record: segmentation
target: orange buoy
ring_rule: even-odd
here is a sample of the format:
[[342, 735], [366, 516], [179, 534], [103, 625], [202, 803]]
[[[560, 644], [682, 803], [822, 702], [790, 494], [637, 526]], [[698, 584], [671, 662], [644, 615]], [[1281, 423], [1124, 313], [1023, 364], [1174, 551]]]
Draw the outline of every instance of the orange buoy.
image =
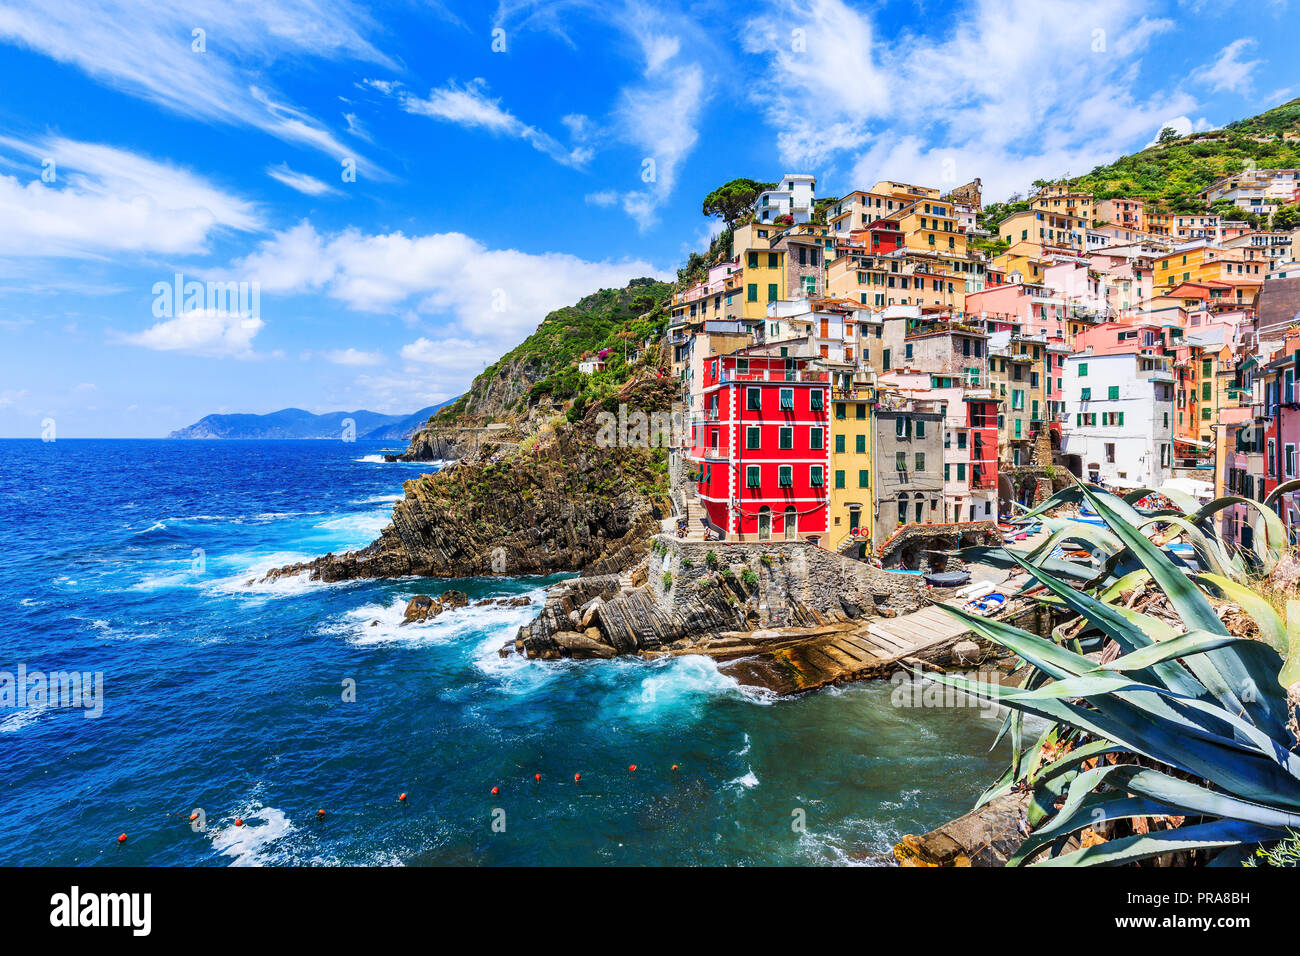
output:
[[635, 772], [637, 768], [636, 764], [632, 764], [628, 768], [630, 772]]
[[127, 833], [122, 833], [117, 840], [118, 844], [126, 842], [127, 838]]
[[493, 795], [495, 795], [499, 794], [499, 788], [500, 787], [494, 786], [491, 791]]
[[242, 827], [244, 823], [243, 819], [236, 816], [234, 823], [235, 827]]
[[581, 778], [581, 774], [579, 773], [575, 773], [574, 778], [575, 782], [580, 782]]
[[323, 809], [318, 809], [317, 814], [318, 817], [322, 817], [325, 816], [325, 810]]
[[192, 813], [189, 818], [189, 821], [192, 822], [198, 819], [198, 814], [196, 813]]
[[398, 798], [399, 802], [405, 802], [407, 799], [407, 794], [403, 791]]
[[672, 771], [677, 771], [679, 768], [677, 764], [672, 765]]
[[536, 772], [535, 776], [535, 780], [536, 782], [540, 782], [541, 778], [541, 774]]

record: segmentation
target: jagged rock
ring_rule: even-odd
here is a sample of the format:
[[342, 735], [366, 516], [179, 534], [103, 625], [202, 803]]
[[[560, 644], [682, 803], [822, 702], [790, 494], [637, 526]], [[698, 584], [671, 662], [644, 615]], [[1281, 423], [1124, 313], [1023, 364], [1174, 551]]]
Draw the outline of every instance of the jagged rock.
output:
[[[601, 409], [594, 405], [583, 420], [556, 428], [550, 440], [527, 449], [510, 449], [502, 461], [468, 460], [406, 482], [404, 498], [395, 503], [391, 522], [374, 542], [360, 550], [268, 571], [265, 581], [308, 571], [312, 580], [332, 581], [396, 576], [453, 577], [540, 574], [574, 570], [594, 577], [622, 572], [642, 558], [669, 507], [660, 449], [612, 446], [596, 441]], [[670, 407], [674, 384], [668, 379], [649, 378], [628, 383], [618, 396], [632, 408]]]
[[448, 589], [441, 594], [439, 600], [447, 608], [457, 608], [467, 606], [469, 602], [468, 597], [465, 593], [454, 589]]
[[554, 642], [570, 656], [576, 659], [597, 658], [611, 658], [617, 655], [617, 651], [606, 643], [587, 634], [566, 631], [557, 633], [553, 637]]
[[411, 623], [422, 622], [439, 615], [443, 610], [443, 605], [429, 596], [419, 593], [408, 601], [400, 627]]
[[1012, 793], [994, 799], [984, 806], [923, 835], [905, 835], [893, 849], [899, 865], [913, 867], [939, 867], [1002, 866], [1024, 841], [1024, 814], [1028, 804], [1027, 794]]
[[581, 629], [584, 630], [591, 626], [593, 618], [597, 608], [604, 603], [603, 599], [598, 595], [587, 602], [575, 612], [578, 616], [578, 622]]
[[981, 649], [979, 645], [972, 641], [967, 640], [960, 642], [954, 646], [952, 652], [954, 657], [958, 663], [966, 663], [978, 661], [981, 656]]
[[503, 599], [499, 602], [512, 607], [527, 606], [532, 604], [532, 598], [527, 595], [522, 595], [507, 599]]

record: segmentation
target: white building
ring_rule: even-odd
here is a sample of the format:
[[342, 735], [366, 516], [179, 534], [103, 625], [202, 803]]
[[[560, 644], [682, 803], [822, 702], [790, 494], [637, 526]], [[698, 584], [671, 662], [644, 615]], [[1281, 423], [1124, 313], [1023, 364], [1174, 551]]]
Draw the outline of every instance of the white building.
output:
[[1173, 448], [1172, 430], [1174, 390], [1170, 359], [1151, 350], [1095, 354], [1088, 348], [1067, 358], [1064, 379], [1064, 412], [1062, 453], [1069, 467], [1087, 480], [1119, 488], [1158, 487], [1171, 475]]
[[781, 215], [790, 215], [795, 223], [805, 223], [811, 221], [815, 196], [815, 177], [808, 174], [785, 174], [775, 189], [762, 192], [756, 201], [755, 210], [757, 220], [761, 222], [772, 222]]

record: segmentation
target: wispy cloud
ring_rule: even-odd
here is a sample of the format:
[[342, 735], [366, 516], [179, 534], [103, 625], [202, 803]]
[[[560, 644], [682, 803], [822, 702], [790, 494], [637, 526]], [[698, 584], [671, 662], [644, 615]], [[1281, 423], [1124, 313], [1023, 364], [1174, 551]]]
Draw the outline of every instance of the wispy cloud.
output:
[[0, 138], [0, 150], [26, 158], [21, 164], [32, 170], [27, 176], [0, 175], [0, 255], [11, 256], [101, 257], [123, 252], [184, 254], [206, 252], [210, 237], [223, 230], [249, 231], [262, 228], [262, 218], [253, 203], [227, 192], [188, 170], [107, 145], [55, 138], [31, 142], [12, 138]]
[[337, 194], [337, 190], [320, 180], [309, 175], [292, 170], [287, 163], [281, 163], [275, 166], [268, 167], [266, 171], [269, 176], [287, 186], [305, 195], [314, 196]]
[[206, 309], [190, 311], [160, 322], [138, 333], [117, 334], [114, 338], [118, 341], [158, 351], [173, 352], [212, 358], [253, 358], [252, 341], [265, 324], [260, 318], [218, 310]]
[[93, 4], [64, 0], [15, 0], [0, 7], [0, 40], [20, 45], [76, 67], [97, 80], [190, 118], [259, 129], [273, 136], [324, 151], [335, 158], [354, 157], [372, 176], [380, 172], [339, 142], [328, 128], [255, 80], [271, 63], [307, 59], [360, 61], [392, 67], [391, 61], [366, 36], [378, 29], [365, 9], [346, 0], [271, 0], [255, 4], [217, 4], [196, 0], [179, 0], [166, 4], [108, 0]]
[[421, 97], [403, 88], [401, 84], [393, 81], [366, 80], [368, 85], [380, 92], [396, 96], [403, 111], [471, 129], [482, 129], [492, 134], [521, 140], [564, 165], [582, 167], [592, 158], [592, 150], [581, 146], [570, 148], [563, 146], [557, 139], [534, 126], [524, 122], [503, 106], [500, 98], [494, 98], [489, 95], [487, 83], [483, 78], [475, 78], [467, 83], [459, 84], [453, 79], [442, 87], [432, 89], [427, 97]]
[[1193, 82], [1205, 85], [1213, 92], [1233, 92], [1245, 95], [1250, 93], [1253, 85], [1253, 75], [1262, 60], [1243, 60], [1242, 55], [1256, 45], [1256, 40], [1245, 36], [1222, 48], [1214, 61], [1194, 70], [1189, 77]]

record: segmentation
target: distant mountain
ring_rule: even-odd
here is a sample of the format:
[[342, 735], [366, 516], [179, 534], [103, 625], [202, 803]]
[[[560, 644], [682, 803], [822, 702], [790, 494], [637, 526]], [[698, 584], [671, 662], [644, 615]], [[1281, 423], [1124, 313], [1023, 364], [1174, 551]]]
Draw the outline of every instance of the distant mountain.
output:
[[171, 432], [168, 437], [176, 439], [334, 439], [343, 436], [346, 421], [350, 419], [356, 439], [405, 440], [426, 423], [429, 417], [450, 402], [444, 402], [407, 415], [389, 415], [363, 410], [314, 414], [301, 409], [289, 408], [266, 414], [215, 414], [206, 416], [190, 426]]

